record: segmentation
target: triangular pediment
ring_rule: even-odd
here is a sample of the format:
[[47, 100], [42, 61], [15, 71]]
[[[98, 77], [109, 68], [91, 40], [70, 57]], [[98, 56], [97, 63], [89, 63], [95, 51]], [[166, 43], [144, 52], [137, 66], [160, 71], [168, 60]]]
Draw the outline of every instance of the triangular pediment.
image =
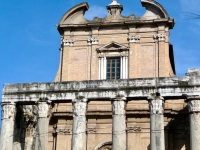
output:
[[99, 48], [97, 48], [97, 51], [101, 52], [102, 51], [110, 51], [125, 50], [129, 50], [129, 47], [123, 45], [113, 41]]

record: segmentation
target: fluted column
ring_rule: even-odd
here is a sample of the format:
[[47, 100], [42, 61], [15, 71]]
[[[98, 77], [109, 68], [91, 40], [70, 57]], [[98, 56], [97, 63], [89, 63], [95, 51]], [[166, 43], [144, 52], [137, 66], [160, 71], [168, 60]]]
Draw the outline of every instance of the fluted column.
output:
[[37, 102], [38, 108], [38, 118], [37, 129], [37, 133], [38, 141], [37, 139], [38, 144], [36, 149], [38, 148], [38, 150], [48, 150], [48, 129], [49, 123], [50, 107], [51, 109], [50, 103], [52, 102], [48, 101], [44, 101], [40, 102]]
[[159, 93], [155, 93], [157, 94], [152, 94], [149, 98], [148, 96], [149, 101], [150, 115], [150, 149], [153, 150], [165, 150], [165, 146], [164, 129], [164, 124], [163, 107], [164, 101], [163, 97], [161, 97]]
[[86, 150], [86, 117], [87, 103], [87, 99], [82, 96], [78, 96], [77, 98], [72, 101], [73, 105], [73, 125], [72, 142], [72, 150]]
[[188, 101], [189, 116], [190, 120], [190, 150], [200, 150], [200, 97], [191, 97], [187, 99]]
[[112, 131], [112, 142], [113, 142], [112, 146], [112, 150], [126, 150], [126, 124], [125, 107], [125, 102], [126, 98], [122, 95], [117, 95], [117, 96], [114, 100], [113, 98], [112, 107], [113, 114]]
[[11, 103], [12, 102], [8, 103], [2, 103], [2, 121], [1, 138], [1, 142], [0, 149], [3, 150], [12, 150], [13, 146], [13, 140], [14, 128], [14, 124], [15, 116], [16, 112], [15, 103]]

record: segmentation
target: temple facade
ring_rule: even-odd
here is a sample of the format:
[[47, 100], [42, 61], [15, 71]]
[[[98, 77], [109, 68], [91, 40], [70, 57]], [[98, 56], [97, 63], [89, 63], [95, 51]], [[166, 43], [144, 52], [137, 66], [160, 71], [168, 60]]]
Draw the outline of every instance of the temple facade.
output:
[[174, 28], [174, 19], [169, 17], [168, 13], [160, 4], [153, 0], [140, 0], [142, 5], [146, 10], [145, 14], [138, 18], [134, 15], [126, 16], [122, 16], [123, 7], [118, 1], [114, 0], [107, 6], [108, 14], [105, 18], [100, 18], [96, 17], [91, 21], [84, 18], [84, 14], [89, 8], [88, 3], [82, 3], [75, 6], [65, 13], [57, 26], [57, 28], [61, 36], [60, 59], [60, 64], [54, 82], [42, 83], [5, 84], [2, 93], [2, 113], [1, 150], [200, 150], [200, 69], [189, 69], [185, 77], [177, 77], [176, 75], [173, 52], [173, 46], [169, 41], [170, 30]]

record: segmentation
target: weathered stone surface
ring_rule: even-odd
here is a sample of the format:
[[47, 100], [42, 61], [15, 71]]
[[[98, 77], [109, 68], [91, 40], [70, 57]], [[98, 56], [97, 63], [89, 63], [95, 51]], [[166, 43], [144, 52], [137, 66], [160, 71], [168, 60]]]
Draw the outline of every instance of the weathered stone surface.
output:
[[87, 99], [84, 99], [86, 98], [82, 96], [78, 96], [77, 98], [73, 100], [73, 124], [72, 141], [72, 150], [86, 150], [86, 117], [87, 103]]
[[164, 131], [164, 124], [163, 107], [163, 97], [161, 97], [159, 93], [154, 93], [156, 94], [152, 94], [148, 99], [149, 99], [150, 115], [150, 149], [153, 150], [165, 150], [165, 146]]
[[148, 97], [151, 93], [155, 93], [157, 90], [163, 97], [167, 96], [176, 97], [180, 97], [184, 94], [191, 95], [198, 95], [200, 92], [200, 77], [194, 76], [187, 77], [181, 78], [177, 77], [167, 78], [159, 78], [158, 81], [152, 78], [147, 79], [111, 80], [84, 81], [80, 82], [75, 82], [77, 81], [72, 82], [50, 83], [43, 83], [21, 84], [8, 84], [4, 85], [2, 100], [4, 102], [9, 102], [11, 98], [13, 102], [33, 102], [38, 101], [43, 94], [43, 91], [46, 91], [46, 96], [49, 100], [53, 101], [60, 100], [68, 100], [75, 99], [78, 93], [88, 98], [114, 98], [118, 92], [122, 93], [127, 97]]
[[15, 115], [16, 111], [15, 104], [10, 102], [11, 103], [2, 103], [2, 119], [1, 136], [1, 140], [0, 142], [1, 150], [12, 150], [13, 148], [13, 143], [14, 127], [14, 123]]
[[113, 100], [112, 104], [113, 106], [113, 110], [112, 108], [113, 114], [112, 131], [112, 142], [113, 142], [112, 146], [112, 150], [125, 150], [126, 148], [126, 125], [125, 108], [125, 104], [126, 98], [122, 95], [116, 95], [118, 96], [114, 99]]

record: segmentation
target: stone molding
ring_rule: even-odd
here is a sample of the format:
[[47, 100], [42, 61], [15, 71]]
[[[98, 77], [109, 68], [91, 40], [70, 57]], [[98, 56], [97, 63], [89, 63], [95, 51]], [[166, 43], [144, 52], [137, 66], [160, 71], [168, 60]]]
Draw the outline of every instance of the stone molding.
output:
[[125, 103], [126, 97], [125, 99], [124, 95], [122, 95], [118, 94], [114, 100], [113, 98], [112, 105], [112, 109], [113, 115], [124, 115], [125, 113]]
[[152, 94], [152, 95], [148, 97], [149, 101], [149, 105], [150, 113], [153, 114], [163, 114], [164, 99], [164, 98], [158, 95], [154, 94]]
[[87, 128], [87, 130], [86, 130], [88, 134], [96, 133], [97, 131], [97, 129], [95, 128]]
[[127, 127], [127, 132], [131, 133], [136, 132], [141, 132], [141, 127], [137, 126], [132, 127], [134, 126], [129, 126], [131, 127]]
[[41, 118], [45, 118], [49, 117], [50, 113], [49, 114], [50, 110], [50, 105], [51, 101], [46, 101], [48, 102], [37, 102], [38, 108], [38, 117]]
[[153, 37], [155, 41], [165, 41], [166, 35], [164, 34], [154, 34]]
[[127, 38], [130, 43], [136, 43], [140, 42], [140, 37], [141, 39], [140, 35], [137, 35], [133, 36], [128, 36], [128, 38]]
[[74, 44], [74, 40], [72, 39], [63, 39], [63, 45], [66, 46], [73, 46]]
[[72, 100], [73, 106], [73, 117], [80, 116], [85, 116], [86, 115], [87, 105], [87, 99], [83, 96], [78, 96], [77, 98]]
[[94, 37], [95, 38], [88, 38], [87, 42], [89, 46], [90, 45], [97, 45], [99, 40], [98, 39]]
[[56, 133], [61, 135], [65, 134], [69, 134], [73, 132], [72, 131], [71, 129], [63, 128], [58, 128], [60, 129], [56, 129], [55, 133], [56, 131]]
[[15, 119], [16, 109], [16, 104], [11, 102], [9, 103], [4, 103], [0, 104], [2, 105], [2, 119], [13, 119], [14, 120]]
[[188, 102], [188, 109], [190, 113], [195, 112], [200, 112], [200, 98], [198, 99], [193, 99], [195, 100], [189, 99]]

